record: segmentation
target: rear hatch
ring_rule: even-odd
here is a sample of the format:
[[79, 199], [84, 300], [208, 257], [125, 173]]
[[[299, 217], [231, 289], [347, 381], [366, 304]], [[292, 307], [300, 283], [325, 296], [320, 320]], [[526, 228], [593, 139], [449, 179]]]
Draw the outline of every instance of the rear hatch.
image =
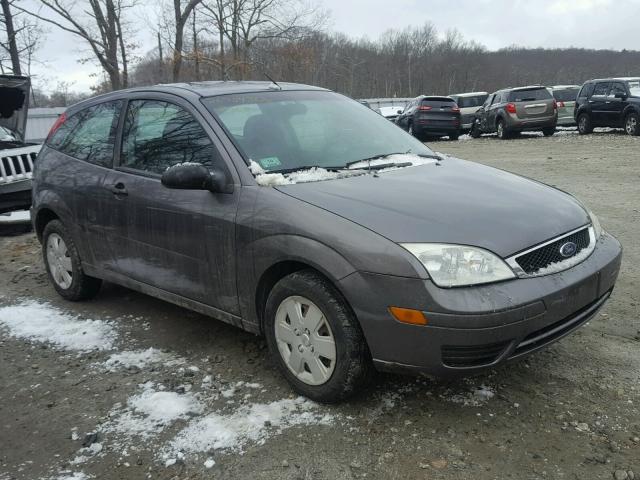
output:
[[460, 110], [454, 100], [448, 97], [426, 97], [421, 102], [416, 114], [416, 118], [417, 122], [426, 126], [441, 127], [446, 127], [450, 128], [459, 126], [460, 122]]
[[513, 90], [509, 93], [508, 102], [516, 105], [516, 114], [519, 119], [526, 120], [533, 120], [547, 118], [554, 115], [554, 98], [546, 87], [531, 87]]
[[557, 103], [559, 117], [573, 117], [573, 114], [577, 97], [580, 87], [559, 88], [553, 88], [553, 96]]
[[30, 81], [29, 77], [0, 75], [0, 126], [4, 127], [10, 131], [16, 141], [21, 142], [25, 142], [25, 134], [29, 101]]

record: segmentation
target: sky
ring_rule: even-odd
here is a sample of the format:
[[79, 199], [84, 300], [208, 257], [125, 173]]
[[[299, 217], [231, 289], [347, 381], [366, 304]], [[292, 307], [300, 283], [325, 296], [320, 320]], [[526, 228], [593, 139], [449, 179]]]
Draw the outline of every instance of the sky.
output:
[[[637, 34], [640, 15], [640, 0], [391, 0], [317, 0], [330, 14], [327, 29], [344, 33], [352, 37], [366, 37], [373, 40], [388, 29], [399, 29], [431, 22], [442, 32], [454, 28], [460, 31], [465, 39], [477, 41], [492, 50], [513, 45], [528, 47], [575, 47], [618, 50], [640, 48]], [[87, 91], [97, 80], [90, 75], [100, 72], [98, 67], [90, 63], [80, 64], [79, 60], [90, 55], [86, 46], [76, 37], [49, 25], [47, 37], [37, 56], [41, 63], [33, 66], [34, 84], [45, 90], [52, 90], [59, 81], [71, 82], [74, 90]], [[154, 39], [151, 26], [158, 15], [156, 2], [146, 0], [134, 14], [133, 21], [136, 25], [139, 55], [154, 47]], [[34, 4], [35, 0], [22, 0], [25, 5]]]

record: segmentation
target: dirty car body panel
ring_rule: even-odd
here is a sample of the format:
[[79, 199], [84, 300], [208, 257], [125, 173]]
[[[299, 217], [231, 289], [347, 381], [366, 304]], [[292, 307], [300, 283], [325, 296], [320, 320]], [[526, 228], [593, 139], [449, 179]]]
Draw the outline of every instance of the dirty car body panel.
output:
[[[570, 195], [540, 183], [485, 166], [451, 158], [435, 158], [423, 164], [376, 172], [363, 168], [352, 175], [347, 168], [339, 179], [263, 187], [249, 170], [246, 149], [251, 135], [238, 125], [230, 104], [249, 109], [264, 105], [254, 123], [262, 122], [273, 101], [286, 96], [290, 117], [302, 114], [297, 101], [347, 102], [354, 115], [370, 115], [370, 129], [393, 129], [412, 150], [430, 152], [425, 146], [364, 106], [323, 89], [285, 83], [277, 89], [265, 82], [205, 82], [134, 89], [101, 96], [70, 108], [67, 118], [108, 102], [117, 102], [108, 162], [96, 166], [61, 151], [61, 146], [46, 145], [36, 168], [33, 215], [39, 236], [47, 219], [54, 215], [67, 224], [82, 256], [82, 266], [88, 273], [199, 311], [256, 333], [263, 333], [266, 287], [281, 275], [303, 268], [315, 269], [337, 289], [354, 312], [377, 368], [445, 375], [481, 369], [531, 352], [562, 337], [592, 317], [612, 291], [620, 266], [621, 246], [607, 233], [594, 237], [593, 217]], [[159, 100], [181, 108], [202, 128], [215, 150], [217, 169], [225, 169], [229, 189], [225, 192], [168, 189], [161, 184], [159, 172], [140, 171], [131, 160], [129, 136], [145, 139], [154, 133], [136, 124], [133, 106]], [[437, 285], [421, 260], [404, 246], [408, 243], [444, 243], [480, 247], [506, 262], [576, 231], [586, 232], [590, 255], [572, 268], [539, 276], [523, 272], [496, 283], [445, 288]], [[388, 310], [392, 305], [425, 312], [427, 325], [411, 325], [398, 322]], [[314, 137], [299, 138], [321, 149], [326, 144]], [[276, 163], [273, 157], [264, 157], [263, 165]], [[149, 110], [146, 119], [158, 114]]]

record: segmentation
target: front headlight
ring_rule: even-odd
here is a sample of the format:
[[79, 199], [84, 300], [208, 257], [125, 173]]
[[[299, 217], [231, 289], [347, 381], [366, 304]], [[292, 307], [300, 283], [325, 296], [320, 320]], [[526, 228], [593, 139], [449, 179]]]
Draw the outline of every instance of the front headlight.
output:
[[592, 211], [588, 210], [587, 211], [589, 216], [593, 227], [596, 240], [598, 240], [602, 234], [604, 232], [603, 231], [598, 218]]
[[509, 266], [500, 258], [489, 251], [476, 247], [459, 245], [426, 243], [426, 244], [407, 243], [401, 245], [415, 256], [423, 264], [434, 283], [441, 287], [451, 287], [477, 285], [515, 278], [516, 276]]

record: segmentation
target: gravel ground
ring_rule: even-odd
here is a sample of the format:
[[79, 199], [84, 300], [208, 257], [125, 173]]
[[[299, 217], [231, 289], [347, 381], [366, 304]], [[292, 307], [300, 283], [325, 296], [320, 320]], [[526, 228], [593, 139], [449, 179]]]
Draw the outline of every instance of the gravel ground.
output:
[[0, 226], [0, 479], [240, 479], [461, 479], [623, 479], [640, 477], [640, 334], [639, 330], [640, 194], [640, 139], [605, 131], [584, 137], [565, 130], [550, 139], [530, 135], [506, 142], [491, 137], [432, 142], [434, 150], [520, 173], [564, 189], [584, 200], [599, 216], [604, 227], [620, 239], [626, 252], [617, 288], [605, 308], [588, 325], [540, 353], [482, 375], [450, 383], [382, 375], [363, 394], [341, 406], [325, 407], [294, 397], [269, 360], [263, 340], [219, 322], [114, 285], [106, 285], [95, 301], [73, 304], [62, 301], [47, 282], [35, 236]]

